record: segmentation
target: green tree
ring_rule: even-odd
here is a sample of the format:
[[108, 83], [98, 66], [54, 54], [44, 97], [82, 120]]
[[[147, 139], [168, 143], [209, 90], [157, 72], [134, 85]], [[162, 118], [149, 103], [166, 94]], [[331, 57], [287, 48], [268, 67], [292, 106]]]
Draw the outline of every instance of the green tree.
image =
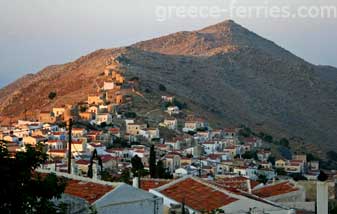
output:
[[245, 126], [242, 126], [242, 129], [240, 129], [238, 135], [239, 133], [239, 136], [245, 137], [249, 137], [253, 134], [252, 133], [251, 129]]
[[281, 138], [279, 142], [279, 144], [285, 147], [289, 148], [289, 141], [285, 138]]
[[1, 180], [3, 184], [0, 193], [0, 213], [4, 214], [8, 213], [23, 214], [30, 213], [28, 214], [43, 213], [60, 213], [65, 212], [63, 204], [56, 205], [51, 200], [55, 198], [60, 198], [65, 188], [66, 183], [64, 179], [59, 178], [54, 174], [40, 174], [34, 170], [37, 168], [47, 160], [47, 155], [43, 152], [43, 148], [41, 145], [37, 145], [35, 149], [29, 146], [27, 146], [26, 152], [17, 152], [14, 158], [10, 158], [9, 154], [4, 142], [0, 142], [0, 169], [2, 173], [2, 177]]
[[259, 175], [258, 176], [258, 181], [261, 183], [266, 184], [268, 180], [266, 176], [266, 175], [261, 174]]
[[50, 92], [48, 96], [49, 99], [52, 100], [57, 96], [56, 92]]
[[164, 165], [162, 160], [159, 160], [157, 163], [156, 169], [156, 173], [158, 178], [164, 178], [165, 176], [165, 170]]
[[159, 84], [159, 90], [162, 91], [166, 91], [166, 87], [162, 84]]
[[139, 177], [141, 176], [143, 169], [144, 171], [144, 166], [142, 162], [141, 158], [138, 157], [138, 155], [136, 155], [131, 159], [132, 169], [133, 174], [138, 176]]
[[150, 151], [149, 164], [150, 174], [151, 178], [155, 178], [156, 176], [156, 153], [154, 147], [154, 145], [151, 145]]
[[287, 172], [282, 168], [276, 168], [276, 174], [282, 176], [288, 175], [287, 174]]
[[263, 139], [265, 141], [271, 143], [273, 142], [273, 137], [270, 135], [265, 135]]

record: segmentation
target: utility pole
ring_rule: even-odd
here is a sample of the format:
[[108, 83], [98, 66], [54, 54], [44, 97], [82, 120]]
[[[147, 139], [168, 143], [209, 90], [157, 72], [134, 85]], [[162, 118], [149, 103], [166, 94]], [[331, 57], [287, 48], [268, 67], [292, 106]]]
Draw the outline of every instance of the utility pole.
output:
[[72, 154], [71, 150], [72, 134], [72, 128], [73, 122], [71, 118], [70, 117], [68, 124], [68, 141], [69, 139], [68, 144], [68, 174], [71, 174], [71, 158]]

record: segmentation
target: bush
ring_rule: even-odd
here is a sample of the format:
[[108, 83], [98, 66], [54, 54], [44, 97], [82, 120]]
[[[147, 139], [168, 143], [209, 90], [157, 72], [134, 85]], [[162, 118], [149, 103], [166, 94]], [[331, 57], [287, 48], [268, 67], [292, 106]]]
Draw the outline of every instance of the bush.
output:
[[285, 147], [289, 148], [289, 142], [286, 138], [282, 138], [281, 140], [280, 138], [279, 144]]
[[159, 90], [162, 91], [166, 91], [166, 87], [162, 84], [159, 84]]
[[56, 92], [50, 92], [48, 96], [49, 99], [52, 100], [57, 96]]
[[137, 116], [138, 115], [134, 112], [128, 112], [124, 113], [124, 116], [127, 118], [136, 118]]

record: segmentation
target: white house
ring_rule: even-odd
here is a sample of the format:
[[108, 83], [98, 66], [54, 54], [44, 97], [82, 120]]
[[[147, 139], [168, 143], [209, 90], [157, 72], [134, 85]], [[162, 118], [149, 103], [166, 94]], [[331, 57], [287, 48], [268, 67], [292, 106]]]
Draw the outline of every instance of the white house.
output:
[[173, 115], [181, 113], [180, 112], [180, 111], [179, 107], [175, 106], [168, 106], [166, 111], [169, 115]]
[[112, 122], [112, 115], [109, 113], [100, 113], [96, 114], [96, 116], [95, 123], [99, 125], [103, 124], [101, 123], [107, 123], [105, 124], [110, 125]]
[[115, 88], [115, 83], [113, 82], [104, 82], [103, 89], [104, 90], [110, 90]]
[[164, 123], [164, 126], [172, 130], [173, 130], [177, 129], [178, 125], [178, 122], [176, 118], [168, 118], [166, 119], [165, 119], [163, 123]]
[[94, 178], [92, 179], [74, 175], [70, 175], [66, 173], [55, 172], [44, 170], [39, 170], [38, 172], [47, 174], [48, 173], [55, 173], [59, 177], [63, 177], [67, 178], [67, 183], [65, 190], [60, 199], [52, 199], [56, 203], [63, 203], [68, 204], [66, 213], [71, 213], [86, 214], [91, 212], [89, 207], [94, 207], [98, 214], [108, 214], [112, 213], [117, 214], [123, 214], [128, 213], [137, 214], [141, 214], [145, 213], [150, 214], [163, 214], [163, 199], [150, 193], [123, 183], [115, 183], [98, 180]]
[[216, 210], [221, 210], [225, 213], [257, 213], [284, 214], [295, 214], [295, 211], [276, 204], [271, 203], [261, 198], [255, 197], [248, 197], [243, 194], [237, 194], [216, 186], [212, 185], [201, 179], [194, 177], [186, 176], [154, 189], [150, 189], [149, 192], [163, 198], [164, 209], [173, 209], [175, 206], [181, 204], [184, 200], [185, 207], [189, 212], [198, 214], [203, 213], [211, 213]]

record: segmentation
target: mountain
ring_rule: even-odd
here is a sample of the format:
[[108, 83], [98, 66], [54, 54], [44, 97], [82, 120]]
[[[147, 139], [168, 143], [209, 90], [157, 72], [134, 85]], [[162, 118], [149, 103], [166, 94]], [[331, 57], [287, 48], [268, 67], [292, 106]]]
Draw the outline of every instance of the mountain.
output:
[[[257, 130], [265, 131], [276, 136], [301, 137], [307, 142], [313, 143], [328, 148], [335, 148], [337, 133], [337, 110], [337, 69], [329, 66], [317, 66], [307, 62], [272, 42], [263, 38], [232, 21], [226, 21], [200, 30], [188, 32], [180, 32], [138, 43], [127, 47], [99, 50], [70, 63], [62, 65], [49, 66], [36, 74], [30, 74], [16, 81], [0, 90], [0, 111], [3, 119], [24, 115], [25, 109], [44, 110], [56, 105], [79, 102], [85, 100], [88, 94], [96, 91], [97, 77], [101, 74], [109, 60], [116, 57], [126, 68], [124, 72], [127, 77], [138, 76], [142, 84], [153, 91], [157, 90], [159, 84], [165, 85], [167, 91], [182, 99], [192, 106], [198, 106], [198, 110], [214, 119], [214, 124], [223, 125], [234, 125], [245, 124]], [[48, 93], [55, 90], [57, 94], [56, 100], [48, 100]]]

